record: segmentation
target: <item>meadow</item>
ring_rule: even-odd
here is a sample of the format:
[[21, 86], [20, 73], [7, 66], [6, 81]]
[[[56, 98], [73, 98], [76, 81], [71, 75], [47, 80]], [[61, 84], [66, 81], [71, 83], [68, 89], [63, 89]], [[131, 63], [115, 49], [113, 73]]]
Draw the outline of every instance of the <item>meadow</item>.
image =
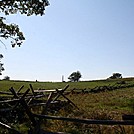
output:
[[[122, 120], [122, 115], [125, 114], [134, 114], [134, 87], [129, 87], [131, 88], [123, 88], [116, 90], [102, 92], [96, 93], [78, 93], [80, 94], [71, 93], [67, 95], [68, 98], [75, 103], [75, 104], [79, 109], [79, 110], [74, 107], [70, 105], [65, 106], [64, 108], [60, 109], [60, 111], [53, 113], [48, 113], [48, 115], [50, 115], [68, 117], [84, 119], [110, 120]], [[12, 87], [17, 90], [23, 85], [24, 85], [24, 90], [28, 88], [29, 88], [29, 84], [33, 84], [32, 85], [35, 90], [38, 89], [42, 89], [46, 90], [65, 87], [68, 83], [69, 87], [66, 91], [70, 91], [73, 89], [79, 90], [80, 89], [87, 89], [89, 90], [96, 87], [114, 85], [119, 83], [125, 80], [125, 84], [134, 84], [134, 78], [123, 78], [125, 79], [107, 80], [88, 81], [74, 82], [41, 82], [19, 81], [0, 81], [0, 91], [9, 91], [9, 88]], [[46, 124], [46, 119], [42, 124], [42, 128], [48, 131], [57, 132], [64, 132], [74, 134], [105, 134], [109, 133], [114, 134], [133, 134], [134, 132], [134, 126], [124, 126], [116, 125], [112, 126], [102, 125], [88, 125], [76, 123], [64, 122], [66, 121], [48, 120]], [[25, 133], [28, 129], [28, 125], [27, 123], [23, 123], [15, 126], [17, 130], [22, 131], [20, 132]], [[64, 98], [60, 98], [61, 100]], [[38, 111], [38, 109], [35, 110]]]
[[14, 87], [16, 90], [20, 88], [23, 84], [25, 87], [25, 88], [29, 88], [29, 84], [32, 84], [35, 90], [40, 88], [41, 89], [46, 89], [46, 90], [58, 88], [62, 88], [66, 86], [68, 83], [69, 87], [68, 90], [71, 90], [75, 88], [76, 89], [89, 89], [99, 86], [103, 86], [114, 85], [118, 83], [118, 82], [125, 81], [125, 82], [130, 84], [133, 83], [134, 85], [134, 78], [122, 78], [124, 79], [119, 79], [103, 80], [96, 80], [88, 81], [72, 82], [41, 82], [37, 81], [39, 82], [31, 81], [18, 81], [10, 80], [8, 81], [4, 80], [0, 80], [0, 91], [9, 91], [10, 86], [11, 87]]

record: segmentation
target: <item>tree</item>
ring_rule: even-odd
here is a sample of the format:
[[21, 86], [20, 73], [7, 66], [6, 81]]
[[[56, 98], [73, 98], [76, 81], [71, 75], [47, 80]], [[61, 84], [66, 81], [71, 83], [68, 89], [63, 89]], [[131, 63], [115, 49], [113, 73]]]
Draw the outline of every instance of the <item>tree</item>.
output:
[[78, 70], [77, 72], [73, 72], [68, 78], [70, 81], [74, 82], [78, 82], [79, 80], [82, 76], [80, 72]]
[[10, 80], [10, 77], [8, 76], [6, 76], [2, 79], [5, 80]]
[[122, 74], [118, 73], [113, 73], [113, 75], [108, 78], [113, 79], [117, 79], [122, 78]]
[[[49, 5], [49, 4], [48, 0], [1, 0], [0, 3], [0, 13], [4, 13], [4, 15], [16, 14], [19, 13], [24, 14], [28, 16], [35, 15], [40, 15], [42, 16], [45, 12], [45, 7]], [[18, 25], [11, 23], [13, 24], [7, 24], [6, 22], [6, 18], [1, 16], [0, 17], [0, 42], [5, 45], [2, 39], [11, 39], [11, 43], [12, 47], [15, 47], [17, 45], [20, 47], [23, 42], [25, 39], [23, 32], [21, 32]], [[1, 68], [2, 68], [1, 64], [0, 67]], [[0, 72], [2, 71], [0, 68]]]
[[[0, 62], [0, 75], [2, 75], [2, 71], [4, 71], [3, 64], [2, 65], [1, 61]], [[1, 55], [0, 53], [0, 60], [2, 59], [3, 57], [2, 53]]]

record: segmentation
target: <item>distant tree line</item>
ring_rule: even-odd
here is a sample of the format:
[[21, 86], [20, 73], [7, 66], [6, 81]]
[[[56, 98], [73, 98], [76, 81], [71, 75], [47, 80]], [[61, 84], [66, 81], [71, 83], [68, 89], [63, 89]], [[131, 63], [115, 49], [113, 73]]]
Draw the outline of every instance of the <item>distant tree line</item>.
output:
[[[81, 71], [77, 71], [72, 73], [71, 73], [69, 77], [67, 78], [72, 82], [78, 82], [82, 76], [80, 72]], [[112, 76], [111, 76], [107, 79], [121, 79], [122, 78], [122, 74], [120, 73], [113, 73]]]

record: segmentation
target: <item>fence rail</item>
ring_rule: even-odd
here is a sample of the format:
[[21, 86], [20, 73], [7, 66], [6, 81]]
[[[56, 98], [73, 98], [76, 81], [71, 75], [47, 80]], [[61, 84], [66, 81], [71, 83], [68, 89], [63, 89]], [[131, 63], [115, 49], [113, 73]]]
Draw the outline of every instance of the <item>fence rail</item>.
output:
[[40, 119], [46, 119], [59, 120], [73, 122], [82, 123], [86, 124], [90, 124], [105, 125], [134, 125], [134, 121], [130, 120], [124, 120], [126, 121], [121, 120], [123, 121], [115, 120], [95, 120], [85, 119], [71, 118], [61, 117], [55, 116], [41, 115], [34, 114], [34, 116], [39, 118]]

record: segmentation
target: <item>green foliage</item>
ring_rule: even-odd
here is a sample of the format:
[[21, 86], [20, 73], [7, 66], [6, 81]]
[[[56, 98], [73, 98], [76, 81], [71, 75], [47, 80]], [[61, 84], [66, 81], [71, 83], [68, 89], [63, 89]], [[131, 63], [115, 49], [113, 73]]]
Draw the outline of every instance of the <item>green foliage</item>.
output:
[[25, 40], [25, 39], [22, 32], [20, 32], [20, 30], [18, 26], [19, 25], [13, 24], [6, 24], [5, 22], [6, 18], [2, 17], [0, 17], [0, 37], [6, 39], [11, 38], [12, 39], [11, 43], [12, 47], [15, 47], [16, 45], [20, 46], [21, 45], [23, 40]]
[[68, 78], [70, 81], [74, 82], [78, 82], [79, 80], [82, 76], [80, 72], [78, 70], [77, 72], [73, 72]]
[[[5, 0], [1, 0], [0, 3], [0, 13], [2, 13], [2, 12], [6, 15], [15, 14], [19, 12], [22, 14], [26, 14], [28, 16], [35, 15], [33, 14], [38, 15], [43, 15], [45, 10], [45, 7], [49, 5], [49, 2], [46, 0], [13, 0], [9, 1]], [[16, 45], [20, 46], [21, 45], [23, 40], [25, 40], [25, 38], [23, 34], [20, 30], [18, 26], [19, 25], [13, 24], [6, 24], [5, 22], [6, 18], [2, 17], [0, 17], [0, 37], [6, 39], [10, 38], [12, 39], [11, 43], [12, 47], [15, 47]]]
[[35, 14], [36, 15], [43, 15], [45, 10], [45, 7], [49, 5], [49, 4], [48, 0], [9, 0], [11, 1], [5, 0], [1, 0], [0, 2], [0, 6], [1, 12], [3, 12], [6, 14], [4, 15], [14, 14], [18, 12], [20, 12], [22, 14], [26, 14], [28, 16]]
[[[49, 5], [49, 4], [48, 0], [1, 0], [0, 3], [0, 13], [4, 13], [6, 15], [14, 14], [19, 13], [24, 14], [28, 16], [35, 15], [40, 15], [42, 16], [45, 12], [45, 7]], [[11, 23], [13, 24], [7, 24], [6, 22], [6, 18], [1, 16], [0, 19], [0, 42], [5, 45], [1, 39], [11, 39], [11, 43], [12, 47], [15, 47], [16, 45], [20, 47], [23, 42], [25, 39], [23, 32], [21, 32], [18, 25]], [[2, 68], [2, 63], [0, 66], [0, 75], [4, 68]]]

